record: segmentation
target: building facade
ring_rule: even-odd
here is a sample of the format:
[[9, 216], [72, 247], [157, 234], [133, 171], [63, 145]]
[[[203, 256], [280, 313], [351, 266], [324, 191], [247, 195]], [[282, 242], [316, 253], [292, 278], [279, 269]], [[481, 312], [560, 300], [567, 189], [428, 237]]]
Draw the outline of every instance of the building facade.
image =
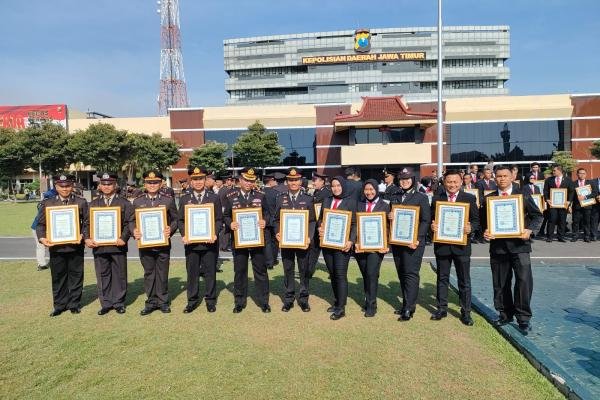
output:
[[[291, 104], [352, 103], [360, 101], [362, 97], [401, 95], [408, 101], [429, 101], [437, 98], [437, 28], [417, 27], [411, 28], [365, 29], [228, 39], [224, 41], [224, 67], [227, 74], [225, 85], [229, 105], [260, 104]], [[510, 55], [510, 31], [508, 26], [449, 26], [443, 28], [444, 66], [443, 94], [445, 98], [509, 94], [505, 84], [510, 74], [506, 62]]]

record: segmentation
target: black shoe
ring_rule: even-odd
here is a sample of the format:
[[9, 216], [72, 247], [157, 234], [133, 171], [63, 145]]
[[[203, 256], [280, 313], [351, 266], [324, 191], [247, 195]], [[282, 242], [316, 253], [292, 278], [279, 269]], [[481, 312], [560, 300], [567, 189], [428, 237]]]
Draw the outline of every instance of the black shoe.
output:
[[171, 309], [170, 306], [165, 304], [160, 307], [161, 312], [164, 313], [171, 313]]
[[273, 270], [274, 268], [274, 266], [272, 265], [268, 266], [267, 267], [268, 270]]
[[438, 310], [433, 313], [432, 314], [430, 318], [432, 320], [438, 321], [442, 319], [447, 317], [447, 311]]
[[41, 271], [49, 268], [50, 267], [46, 264], [47, 265], [38, 265], [37, 267], [37, 271]]
[[498, 316], [500, 317], [492, 322], [494, 326], [498, 326], [497, 327], [505, 325], [513, 321], [513, 318], [511, 317], [509, 318], [505, 316]]
[[337, 309], [338, 308], [334, 306], [330, 306], [326, 311], [329, 313], [335, 312]]
[[124, 306], [118, 306], [120, 307], [116, 307], [115, 310], [118, 314], [124, 314], [126, 311], [126, 307]]
[[240, 305], [236, 305], [233, 309], [233, 313], [241, 313], [245, 307]]
[[219, 267], [217, 267], [216, 271], [217, 273], [221, 273], [224, 271]]
[[183, 313], [190, 313], [194, 311], [198, 306], [198, 304], [191, 305], [189, 304], [184, 308]]
[[566, 240], [563, 238], [558, 238], [558, 242], [565, 243], [566, 243]]
[[465, 313], [461, 314], [460, 320], [464, 325], [469, 326], [473, 326], [474, 324], [474, 322], [470, 314], [471, 313]]
[[395, 315], [400, 315], [402, 314], [402, 310], [398, 309], [395, 309], [394, 312]]
[[140, 315], [145, 316], [150, 314], [156, 310], [158, 309], [156, 307], [146, 306], [145, 308], [140, 311]]
[[[578, 238], [577, 237], [573, 237], [571, 240], [571, 242], [577, 242], [578, 240]], [[560, 242], [560, 239], [559, 240]]]
[[53, 317], [61, 315], [65, 310], [63, 309], [53, 309], [53, 311], [48, 315], [51, 317]]
[[596, 240], [596, 238], [594, 237], [590, 237], [590, 241], [593, 242], [597, 241]]
[[303, 303], [299, 303], [299, 305], [302, 311], [305, 312], [310, 312], [311, 310], [311, 309], [308, 303], [307, 303], [301, 302]]
[[548, 237], [547, 237], [545, 241], [550, 243], [551, 241], [552, 243], [552, 238]]
[[333, 320], [338, 320], [344, 317], [345, 317], [345, 310], [343, 309], [338, 309], [330, 315], [330, 319]]
[[518, 328], [521, 333], [525, 335], [527, 335], [531, 330], [531, 324], [528, 322], [519, 322], [518, 324]]
[[400, 317], [398, 320], [401, 321], [409, 321], [412, 317], [414, 313], [409, 311], [410, 310], [405, 310], [401, 312]]
[[73, 307], [69, 309], [72, 314], [77, 314], [81, 313], [81, 308], [79, 307]]
[[364, 313], [364, 317], [370, 318], [368, 317], [374, 317], [376, 313], [376, 309], [372, 308], [367, 308]]
[[212, 313], [216, 312], [216, 306], [214, 305], [207, 305], [207, 312]]
[[97, 314], [101, 316], [106, 314], [112, 309], [110, 308], [106, 308], [102, 307], [98, 312]]
[[287, 303], [283, 305], [281, 310], [284, 312], [289, 312], [294, 305], [293, 303]]
[[589, 243], [590, 241], [590, 239], [588, 238], [584, 238], [584, 242]]
[[269, 313], [271, 312], [271, 308], [269, 304], [265, 304], [261, 306], [261, 311], [264, 313]]

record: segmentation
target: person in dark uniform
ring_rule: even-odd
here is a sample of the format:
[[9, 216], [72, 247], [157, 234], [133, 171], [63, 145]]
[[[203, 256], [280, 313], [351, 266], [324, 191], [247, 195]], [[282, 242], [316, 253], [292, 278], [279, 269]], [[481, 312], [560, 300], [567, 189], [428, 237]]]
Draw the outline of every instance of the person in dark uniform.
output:
[[[313, 177], [312, 179], [314, 187], [313, 198], [313, 209], [315, 204], [322, 204], [325, 199], [331, 196], [331, 191], [326, 185], [327, 175], [317, 173], [313, 173]], [[318, 259], [321, 251], [318, 230], [316, 230], [310, 242], [309, 250], [307, 270], [311, 279], [315, 272]], [[317, 221], [321, 215], [315, 215]]]
[[553, 208], [550, 195], [550, 188], [567, 188], [567, 197], [565, 200], [570, 203], [573, 199], [573, 185], [569, 178], [563, 175], [563, 168], [559, 165], [555, 165], [552, 169], [553, 176], [546, 179], [544, 185], [544, 197], [549, 207], [548, 234], [545, 242], [552, 242], [554, 234], [555, 227], [557, 227], [557, 237], [559, 242], [565, 242], [566, 221], [567, 213], [567, 208]]
[[113, 173], [102, 173], [100, 177], [98, 188], [100, 196], [90, 202], [89, 207], [99, 208], [104, 207], [120, 207], [121, 233], [116, 245], [100, 245], [93, 240], [90, 233], [89, 226], [86, 230], [85, 243], [87, 247], [93, 249], [94, 261], [98, 290], [98, 296], [101, 306], [98, 315], [105, 315], [112, 309], [121, 314], [125, 313], [125, 299], [127, 291], [127, 254], [128, 248], [127, 243], [131, 235], [130, 226], [134, 221], [134, 210], [132, 204], [126, 199], [116, 194], [117, 184], [117, 175]]
[[168, 196], [172, 198], [176, 197], [175, 196], [175, 193], [173, 189], [167, 185], [166, 181], [163, 180], [160, 188], [159, 193], [164, 196]]
[[[533, 282], [530, 257], [531, 249], [530, 237], [533, 231], [539, 229], [543, 219], [542, 214], [529, 195], [524, 196], [518, 186], [513, 184], [511, 170], [506, 166], [497, 166], [496, 175], [497, 190], [488, 196], [494, 196], [523, 195], [524, 212], [526, 227], [521, 238], [496, 238], [490, 235], [487, 225], [487, 217], [483, 221], [485, 229], [484, 237], [490, 241], [490, 262], [492, 273], [494, 296], [494, 307], [499, 313], [499, 318], [493, 322], [497, 327], [511, 322], [516, 316], [519, 328], [525, 334], [531, 329], [530, 320], [532, 315], [530, 303], [533, 287]], [[511, 287], [513, 272], [515, 276], [514, 295]], [[484, 202], [484, 210], [487, 214], [487, 202]]]
[[[218, 195], [223, 211], [227, 196], [230, 191], [234, 190], [234, 178], [230, 175], [224, 175], [223, 178], [225, 183], [221, 190], [219, 191]], [[219, 247], [221, 251], [231, 251], [231, 236], [229, 228], [223, 224], [219, 232]]]
[[[241, 313], [246, 306], [248, 291], [248, 258], [251, 258], [257, 298], [263, 313], [271, 312], [269, 301], [269, 283], [267, 269], [265, 264], [264, 247], [236, 248], [234, 243], [233, 248], [234, 274], [234, 296], [235, 304], [233, 313]], [[251, 208], [262, 208], [263, 219], [259, 221], [259, 229], [264, 229], [266, 225], [265, 219], [269, 214], [263, 193], [252, 189], [257, 179], [254, 168], [246, 167], [240, 171], [240, 187], [232, 191], [227, 195], [224, 208], [223, 218], [226, 226], [233, 231], [237, 230], [239, 226], [233, 219], [232, 209]]]
[[187, 179], [180, 179], [179, 182], [181, 187], [181, 191], [180, 195], [183, 196], [183, 195], [188, 194], [192, 192], [192, 188], [190, 187]]
[[[364, 312], [364, 317], [374, 317], [377, 311], [377, 293], [380, 270], [381, 265], [384, 255], [388, 251], [365, 251], [360, 248], [357, 241], [355, 248], [355, 256], [357, 260], [359, 268], [363, 278], [363, 286], [365, 295]], [[389, 203], [379, 194], [377, 182], [375, 179], [368, 179], [363, 186], [363, 191], [364, 201], [359, 202], [356, 211], [359, 212], [383, 212], [387, 215], [390, 211]]]
[[348, 290], [348, 286], [347, 273], [351, 250], [353, 245], [356, 241], [356, 210], [357, 204], [354, 198], [350, 196], [346, 186], [347, 182], [342, 176], [336, 176], [331, 181], [331, 186], [332, 196], [324, 200], [318, 222], [319, 236], [323, 237], [324, 233], [323, 218], [323, 210], [327, 209], [336, 210], [338, 209], [352, 212], [350, 232], [350, 236], [343, 249], [322, 248], [326, 266], [329, 272], [334, 298], [334, 304], [326, 310], [332, 313], [329, 319], [338, 320], [345, 316], [345, 307], [347, 302]]
[[[168, 278], [170, 262], [170, 255], [171, 245], [169, 239], [169, 244], [165, 246], [149, 247], [139, 249], [140, 260], [144, 269], [144, 287], [147, 297], [144, 308], [140, 313], [143, 317], [159, 309], [164, 313], [171, 313], [168, 289]], [[178, 224], [178, 213], [174, 198], [163, 194], [159, 193], [163, 177], [159, 171], [150, 170], [143, 173], [144, 185], [146, 193], [133, 201], [134, 209], [145, 208], [165, 207], [167, 215], [167, 225], [164, 230], [165, 236], [170, 238], [176, 232]], [[142, 233], [133, 222], [131, 227], [136, 240], [140, 239]]]
[[535, 176], [533, 173], [529, 172], [525, 177], [525, 181], [522, 190], [523, 195], [541, 194], [539, 187], [535, 185]]
[[[394, 313], [400, 315], [399, 321], [409, 321], [415, 313], [418, 296], [420, 278], [420, 269], [425, 248], [425, 242], [430, 226], [430, 207], [428, 197], [424, 194], [417, 191], [414, 174], [411, 170], [403, 167], [398, 176], [399, 182], [402, 192], [398, 194], [391, 200], [392, 208], [394, 204], [418, 206], [420, 209], [419, 215], [418, 236], [417, 242], [408, 246], [396, 245], [391, 245], [394, 261], [399, 279], [402, 293], [403, 301], [401, 310], [396, 310]], [[391, 211], [388, 218], [393, 218]]]
[[349, 167], [345, 169], [347, 191], [348, 191], [347, 195], [353, 198], [357, 202], [361, 201], [362, 195], [362, 191], [363, 183], [361, 180], [361, 173], [360, 168], [356, 167]]
[[264, 231], [265, 237], [265, 262], [268, 269], [272, 269], [278, 262], [276, 258], [277, 252], [277, 245], [276, 232], [273, 227], [273, 219], [276, 207], [277, 197], [282, 194], [282, 193], [274, 189], [277, 184], [273, 174], [265, 174], [263, 177], [264, 186], [263, 190], [267, 207], [269, 211], [269, 218], [266, 218], [266, 226]]
[[[492, 168], [489, 166], [485, 166], [483, 172], [483, 177], [477, 181], [475, 185], [479, 190], [480, 207], [479, 211], [480, 221], [482, 221], [485, 216], [482, 209], [484, 196], [485, 196], [485, 191], [496, 190], [497, 186], [494, 180]], [[476, 234], [476, 235], [473, 239], [473, 243], [485, 243], [483, 236], [483, 232], [481, 228]]]
[[464, 228], [464, 232], [467, 236], [467, 244], [463, 245], [440, 243], [434, 243], [434, 252], [436, 259], [437, 273], [437, 309], [431, 316], [431, 320], [440, 320], [447, 317], [448, 299], [448, 290], [450, 271], [453, 262], [455, 267], [458, 283], [461, 314], [460, 321], [467, 326], [473, 326], [473, 320], [470, 314], [471, 310], [471, 289], [470, 268], [471, 246], [470, 234], [479, 228], [479, 212], [475, 196], [461, 190], [461, 181], [459, 173], [454, 170], [448, 170], [444, 176], [444, 193], [433, 196], [431, 207], [431, 214], [435, 215], [431, 225], [433, 232], [437, 232], [438, 228], [436, 210], [436, 205], [438, 201], [469, 204], [468, 222]]
[[[307, 269], [308, 263], [308, 245], [305, 249], [285, 248], [281, 248], [281, 254], [284, 273], [284, 289], [285, 291], [282, 311], [287, 312], [294, 306], [295, 294], [295, 280], [294, 276], [295, 268], [295, 261], [297, 260], [300, 282], [300, 288], [298, 298], [298, 304], [303, 312], [310, 312], [309, 299], [309, 285], [310, 275]], [[280, 227], [280, 213], [282, 209], [309, 210], [308, 231], [309, 242], [314, 236], [316, 219], [315, 216], [312, 197], [304, 193], [300, 189], [302, 176], [299, 170], [293, 167], [288, 170], [286, 175], [287, 181], [288, 192], [277, 197], [277, 201], [273, 218], [273, 228], [276, 233], [277, 240], [281, 242]]]
[[[84, 260], [84, 249], [83, 238], [88, 225], [89, 212], [86, 200], [80, 197], [75, 196], [73, 192], [75, 179], [72, 175], [63, 175], [53, 177], [57, 195], [43, 201], [40, 210], [40, 217], [36, 228], [36, 232], [39, 242], [49, 249], [50, 261], [49, 259], [52, 281], [53, 303], [53, 310], [50, 314], [51, 317], [58, 316], [68, 309], [74, 314], [79, 314], [81, 310], [81, 302], [84, 274], [83, 264]], [[78, 206], [80, 230], [80, 242], [76, 244], [53, 244], [46, 236], [46, 207], [58, 206], [73, 205]]]
[[582, 187], [588, 185], [592, 188], [590, 195], [584, 196], [578, 196], [574, 189], [572, 208], [572, 242], [576, 242], [578, 239], [580, 228], [583, 229], [585, 242], [590, 242], [591, 238], [591, 212], [594, 205], [582, 206], [580, 202], [589, 199], [595, 199], [598, 194], [597, 190], [594, 184], [593, 180], [587, 180], [587, 171], [583, 168], [579, 168], [577, 171], [577, 175], [578, 179], [574, 182], [574, 187]]
[[218, 239], [216, 234], [208, 243], [190, 243], [186, 236], [185, 221], [185, 206], [210, 203], [214, 205], [214, 221], [215, 233], [222, 224], [222, 208], [218, 195], [209, 190], [205, 186], [207, 171], [203, 166], [190, 166], [188, 170], [192, 192], [181, 197], [179, 204], [178, 228], [181, 234], [185, 250], [187, 277], [187, 304], [183, 311], [185, 313], [191, 313], [200, 305], [201, 301], [199, 294], [199, 277], [202, 270], [205, 283], [205, 299], [207, 311], [211, 313], [216, 311], [217, 294], [216, 289], [216, 274], [219, 251]]
[[394, 185], [394, 173], [386, 169], [383, 171], [384, 181], [386, 187], [385, 191], [382, 195], [383, 200], [391, 201], [399, 190], [398, 186]]

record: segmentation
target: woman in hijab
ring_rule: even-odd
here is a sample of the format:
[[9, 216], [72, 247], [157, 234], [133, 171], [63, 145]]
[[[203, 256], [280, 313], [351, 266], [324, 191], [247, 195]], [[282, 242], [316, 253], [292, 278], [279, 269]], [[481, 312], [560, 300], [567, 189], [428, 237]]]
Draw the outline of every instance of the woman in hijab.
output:
[[[348, 196], [346, 181], [342, 176], [336, 176], [331, 181], [331, 188], [332, 196], [325, 199], [322, 206], [323, 210], [327, 209], [334, 210], [343, 210], [352, 212], [350, 232], [350, 236], [343, 249], [322, 248], [323, 256], [330, 275], [334, 298], [334, 305], [326, 310], [332, 313], [330, 317], [333, 320], [337, 320], [345, 316], [345, 309], [348, 293], [348, 286], [347, 273], [350, 256], [350, 251], [356, 240], [356, 216], [355, 214], [357, 205], [356, 200]], [[319, 234], [322, 238], [324, 234], [323, 217], [322, 212], [319, 218]]]
[[[376, 313], [377, 309], [377, 305], [376, 301], [380, 268], [384, 255], [389, 250], [375, 251], [370, 250], [362, 251], [357, 242], [355, 250], [357, 262], [362, 275], [365, 295], [364, 312], [364, 317], [373, 317]], [[363, 197], [362, 201], [358, 203], [357, 212], [364, 212], [368, 213], [377, 212], [385, 212], [384, 222], [387, 223], [387, 215], [390, 211], [390, 207], [388, 203], [381, 198], [377, 189], [377, 181], [373, 179], [368, 179], [363, 186]]]

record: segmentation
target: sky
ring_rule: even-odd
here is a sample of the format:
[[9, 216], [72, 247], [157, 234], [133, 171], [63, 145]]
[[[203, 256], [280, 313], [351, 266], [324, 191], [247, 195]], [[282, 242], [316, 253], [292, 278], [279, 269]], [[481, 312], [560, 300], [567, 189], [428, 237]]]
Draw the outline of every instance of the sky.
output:
[[[157, 116], [160, 58], [160, 21], [155, 0], [0, 0], [1, 18], [0, 34], [0, 105], [63, 104], [81, 111], [94, 111], [117, 117]], [[300, 1], [278, 0], [180, 0], [180, 12], [184, 68], [190, 105], [198, 107], [224, 105], [227, 97], [224, 87], [226, 75], [223, 68], [223, 40], [229, 38], [337, 30], [422, 26], [437, 26], [437, 0], [362, 0], [308, 0]], [[512, 95], [563, 93], [600, 93], [600, 1], [596, 0], [444, 0], [443, 25], [509, 25], [511, 30], [511, 56], [507, 64], [512, 71], [507, 85]]]

